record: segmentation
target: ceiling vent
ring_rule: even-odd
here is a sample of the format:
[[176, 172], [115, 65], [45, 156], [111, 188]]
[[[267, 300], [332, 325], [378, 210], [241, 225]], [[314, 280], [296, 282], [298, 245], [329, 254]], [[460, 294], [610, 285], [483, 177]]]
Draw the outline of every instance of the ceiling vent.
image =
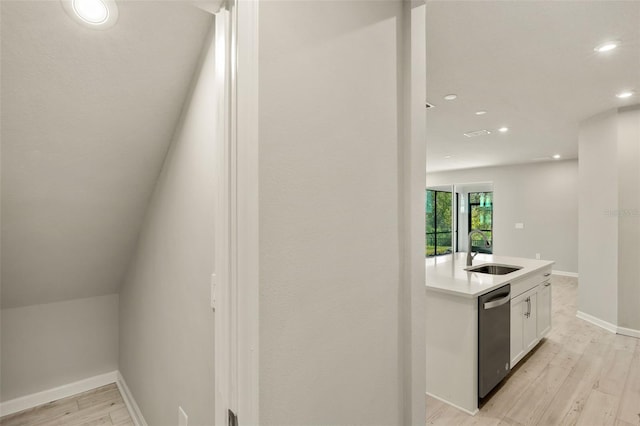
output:
[[481, 130], [480, 130], [464, 133], [464, 136], [470, 138], [487, 135], [491, 134], [491, 132], [485, 129]]

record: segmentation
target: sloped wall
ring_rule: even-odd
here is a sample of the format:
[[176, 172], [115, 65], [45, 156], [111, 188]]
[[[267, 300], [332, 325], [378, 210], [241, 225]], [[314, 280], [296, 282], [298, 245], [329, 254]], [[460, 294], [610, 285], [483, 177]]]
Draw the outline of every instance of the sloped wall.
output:
[[120, 292], [120, 341], [119, 362], [120, 370], [149, 425], [158, 426], [178, 424], [178, 406], [182, 406], [193, 425], [213, 425], [214, 377], [214, 314], [210, 306], [210, 276], [213, 271], [214, 251], [213, 223], [215, 186], [213, 165], [214, 145], [216, 134], [216, 107], [213, 30], [203, 48], [201, 69], [194, 79], [192, 94], [185, 104], [182, 117], [147, 211], [135, 254]]
[[2, 1], [0, 5], [2, 14], [1, 43], [1, 85], [2, 205], [1, 241], [2, 283], [2, 308], [13, 308], [117, 293], [135, 245], [145, 211], [170, 143], [197, 64], [202, 43], [207, 34], [210, 15], [186, 2], [170, 1], [120, 1], [118, 24], [105, 31], [95, 31], [73, 22], [57, 1]]

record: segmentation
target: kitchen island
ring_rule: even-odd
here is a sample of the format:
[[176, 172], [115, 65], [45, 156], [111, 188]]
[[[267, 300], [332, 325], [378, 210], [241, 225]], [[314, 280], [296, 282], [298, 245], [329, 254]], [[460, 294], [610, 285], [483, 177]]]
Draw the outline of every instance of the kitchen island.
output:
[[496, 275], [467, 271], [466, 252], [453, 255], [439, 256], [426, 259], [427, 316], [426, 321], [427, 367], [427, 393], [434, 398], [441, 400], [470, 414], [475, 414], [478, 410], [478, 318], [479, 312], [478, 297], [501, 288], [510, 288], [510, 318], [509, 361], [505, 368], [513, 368], [551, 330], [551, 267], [554, 261], [538, 260], [482, 254], [477, 255], [473, 263], [473, 267], [489, 264], [518, 266], [518, 270], [502, 275]]

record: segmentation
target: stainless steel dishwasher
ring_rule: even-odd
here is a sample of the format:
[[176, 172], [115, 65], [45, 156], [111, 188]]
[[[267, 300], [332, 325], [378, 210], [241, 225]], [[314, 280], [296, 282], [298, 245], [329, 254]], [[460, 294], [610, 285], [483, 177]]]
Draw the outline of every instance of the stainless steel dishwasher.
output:
[[484, 398], [510, 371], [510, 283], [493, 291], [478, 297], [478, 398]]

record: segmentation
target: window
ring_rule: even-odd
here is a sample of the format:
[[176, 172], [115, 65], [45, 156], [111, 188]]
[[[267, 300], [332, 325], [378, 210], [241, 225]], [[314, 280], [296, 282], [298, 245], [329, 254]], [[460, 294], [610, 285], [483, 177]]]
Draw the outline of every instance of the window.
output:
[[493, 215], [493, 192], [474, 192], [469, 194], [469, 230], [479, 230], [485, 233], [492, 246], [487, 248], [482, 237], [478, 235], [474, 235], [472, 239], [472, 250], [483, 253], [492, 253], [493, 239], [492, 231]]
[[434, 256], [452, 253], [452, 195], [450, 192], [426, 190], [426, 203], [425, 210], [426, 232], [426, 243], [425, 252], [426, 256]]

